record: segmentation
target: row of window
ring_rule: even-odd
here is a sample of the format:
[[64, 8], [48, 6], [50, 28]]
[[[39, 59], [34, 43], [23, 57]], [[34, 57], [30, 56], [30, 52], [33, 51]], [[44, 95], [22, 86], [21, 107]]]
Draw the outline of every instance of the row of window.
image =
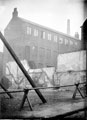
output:
[[[69, 44], [72, 45], [77, 45], [77, 42], [73, 42], [73, 41], [66, 39], [61, 38], [63, 37], [59, 37], [59, 43], [62, 44], [64, 43], [65, 45]], [[46, 38], [46, 32], [45, 31], [41, 31], [41, 38], [44, 39]], [[31, 27], [27, 27], [27, 35], [31, 35], [32, 31]], [[37, 29], [34, 29], [34, 36], [37, 37], [38, 37], [39, 33]], [[55, 34], [53, 38], [54, 42], [58, 43], [56, 42], [58, 42], [58, 36], [56, 35]], [[52, 37], [51, 33], [47, 33], [49, 34], [47, 36], [48, 40], [52, 40]]]
[[[39, 54], [40, 58], [41, 58], [45, 57], [45, 53], [48, 59], [49, 59], [51, 55], [51, 50], [49, 49], [45, 50], [44, 48], [39, 48]], [[32, 56], [35, 56], [36, 57], [38, 53], [38, 49], [37, 46], [34, 46], [34, 49], [32, 49], [32, 54], [31, 52]], [[54, 53], [55, 55], [55, 50]], [[56, 53], [57, 55], [57, 50]]]

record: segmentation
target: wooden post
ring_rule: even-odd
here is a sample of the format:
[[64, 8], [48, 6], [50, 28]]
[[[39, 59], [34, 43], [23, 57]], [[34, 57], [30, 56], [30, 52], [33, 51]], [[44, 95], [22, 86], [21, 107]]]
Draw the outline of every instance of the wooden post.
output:
[[9, 92], [8, 94], [8, 90], [1, 84], [0, 83], [1, 88], [5, 91], [10, 98], [14, 98], [13, 97]]
[[31, 111], [33, 110], [32, 106], [28, 98], [28, 95], [29, 89], [24, 89], [24, 94], [20, 107], [20, 111], [23, 107], [25, 102], [26, 99], [27, 101]]
[[[86, 19], [81, 27], [81, 37], [82, 45], [82, 49], [85, 50], [86, 54], [86, 65], [85, 63], [86, 69], [86, 87], [87, 85], [87, 19]], [[87, 88], [86, 90], [86, 96], [87, 94]]]
[[[84, 86], [87, 86], [87, 19], [86, 19], [81, 27], [81, 33], [82, 47], [84, 51], [85, 49], [86, 55], [86, 65], [85, 63], [86, 69], [86, 85]], [[85, 107], [87, 107], [87, 97], [85, 97]], [[87, 88], [85, 88], [85, 96], [87, 96]], [[87, 111], [85, 111], [85, 115], [87, 119]]]
[[85, 98], [82, 94], [79, 88], [79, 83], [76, 83], [75, 85], [76, 87], [72, 98], [75, 99], [77, 91], [78, 91], [83, 99]]

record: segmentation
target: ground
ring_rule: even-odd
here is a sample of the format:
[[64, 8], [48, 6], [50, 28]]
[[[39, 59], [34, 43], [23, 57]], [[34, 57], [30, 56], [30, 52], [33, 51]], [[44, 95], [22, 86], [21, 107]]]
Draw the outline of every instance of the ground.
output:
[[[54, 89], [50, 90], [41, 90], [41, 92], [45, 98], [47, 102], [48, 103], [43, 104], [39, 97], [38, 96], [35, 91], [30, 91], [28, 95], [28, 97], [32, 106], [33, 110], [34, 111], [38, 111], [43, 110], [49, 107], [53, 107], [56, 106], [61, 107], [61, 106], [69, 103], [74, 104], [72, 103], [77, 103], [81, 101], [83, 101], [83, 100], [79, 94], [79, 93], [77, 94], [76, 99], [72, 99], [73, 93], [75, 91], [68, 91], [60, 90], [60, 91], [57, 89], [53, 90]], [[10, 99], [6, 94], [0, 95], [1, 105], [1, 114], [7, 114], [11, 115], [9, 114], [14, 113], [18, 111], [19, 111], [20, 105], [23, 97], [23, 93], [14, 93], [12, 94], [14, 98]], [[22, 112], [25, 111], [30, 111], [30, 109], [28, 105], [27, 100], [26, 103], [24, 105], [23, 109], [21, 110]], [[83, 112], [80, 112], [80, 114], [77, 114], [74, 116], [78, 117], [82, 117], [84, 116]]]

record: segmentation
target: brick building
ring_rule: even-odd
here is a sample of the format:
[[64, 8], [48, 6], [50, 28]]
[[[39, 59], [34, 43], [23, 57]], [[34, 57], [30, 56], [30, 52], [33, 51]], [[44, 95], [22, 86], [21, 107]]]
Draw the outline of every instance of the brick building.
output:
[[[57, 58], [58, 54], [59, 54], [81, 50], [81, 41], [76, 38], [72, 37], [69, 35], [57, 31], [43, 26], [32, 22], [24, 19], [18, 16], [18, 13], [17, 8], [14, 8], [14, 10], [12, 14], [12, 18], [6, 28], [4, 32], [5, 36], [5, 37], [17, 55], [20, 59], [21, 60], [26, 59], [28, 62], [31, 68], [40, 68], [45, 67], [52, 66], [56, 67], [57, 63]], [[6, 48], [4, 46], [4, 64], [9, 61], [11, 61], [13, 60], [11, 56], [8, 52]]]

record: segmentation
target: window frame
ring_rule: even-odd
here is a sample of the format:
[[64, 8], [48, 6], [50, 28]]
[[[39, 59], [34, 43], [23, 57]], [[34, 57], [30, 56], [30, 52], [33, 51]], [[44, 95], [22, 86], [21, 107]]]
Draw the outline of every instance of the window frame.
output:
[[52, 37], [51, 33], [48, 33], [48, 40], [51, 41], [51, 37]]
[[57, 44], [58, 40], [58, 36], [56, 35], [54, 35], [54, 42], [56, 42]]
[[59, 44], [63, 44], [63, 38], [61, 37], [59, 37]]
[[32, 29], [30, 26], [27, 26], [27, 35], [31, 35]]
[[34, 31], [34, 35], [36, 38], [39, 34], [38, 28], [37, 30], [35, 27]]
[[41, 38], [44, 39], [45, 39], [46, 35], [46, 32], [45, 31], [41, 31]]

